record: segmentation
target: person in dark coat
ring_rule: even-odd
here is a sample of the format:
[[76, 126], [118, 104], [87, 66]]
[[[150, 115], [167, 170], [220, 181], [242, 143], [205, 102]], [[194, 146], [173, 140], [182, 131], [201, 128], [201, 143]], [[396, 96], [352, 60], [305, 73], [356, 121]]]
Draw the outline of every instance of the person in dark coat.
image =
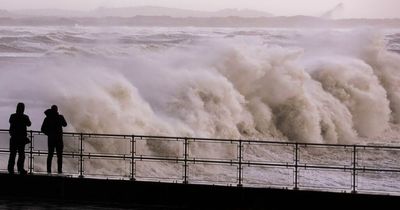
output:
[[52, 158], [54, 154], [54, 150], [56, 150], [57, 158], [58, 173], [62, 173], [62, 167], [63, 143], [63, 127], [67, 126], [66, 120], [65, 120], [64, 116], [58, 113], [58, 107], [52, 104], [51, 109], [48, 109], [44, 112], [46, 116], [41, 127], [41, 131], [48, 136], [48, 146], [47, 169], [47, 173], [51, 173]]
[[27, 174], [27, 172], [24, 168], [25, 156], [25, 144], [29, 142], [27, 135], [27, 127], [31, 126], [31, 122], [28, 115], [24, 115], [25, 107], [24, 103], [17, 103], [16, 113], [12, 114], [11, 115], [9, 120], [10, 126], [9, 132], [11, 137], [10, 140], [10, 154], [8, 164], [8, 171], [10, 174], [14, 174], [14, 168], [16, 155], [18, 151], [17, 169], [19, 173], [23, 175]]

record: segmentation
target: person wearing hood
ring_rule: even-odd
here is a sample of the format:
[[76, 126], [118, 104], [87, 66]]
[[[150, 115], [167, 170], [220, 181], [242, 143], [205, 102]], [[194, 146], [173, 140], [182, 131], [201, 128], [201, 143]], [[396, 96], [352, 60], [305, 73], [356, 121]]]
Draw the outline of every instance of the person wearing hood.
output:
[[63, 115], [58, 114], [58, 107], [52, 104], [51, 109], [48, 109], [44, 112], [46, 116], [41, 127], [41, 131], [48, 136], [48, 146], [47, 169], [47, 173], [51, 173], [52, 158], [54, 154], [54, 150], [56, 150], [57, 158], [58, 173], [62, 173], [62, 167], [63, 143], [63, 127], [67, 127], [67, 123]]
[[28, 115], [24, 114], [25, 107], [24, 103], [17, 103], [16, 113], [12, 114], [9, 119], [10, 127], [9, 132], [11, 137], [10, 140], [10, 154], [8, 164], [8, 171], [10, 174], [14, 174], [14, 168], [16, 155], [18, 151], [17, 169], [20, 174], [23, 175], [27, 174], [27, 172], [24, 168], [25, 156], [25, 145], [29, 140], [27, 136], [27, 127], [31, 126], [31, 122]]

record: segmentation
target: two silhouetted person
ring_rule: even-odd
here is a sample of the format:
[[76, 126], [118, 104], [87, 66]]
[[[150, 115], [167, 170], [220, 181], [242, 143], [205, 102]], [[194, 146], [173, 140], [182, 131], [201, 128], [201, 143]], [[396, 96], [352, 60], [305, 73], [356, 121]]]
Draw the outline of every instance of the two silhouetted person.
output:
[[48, 136], [48, 146], [47, 169], [47, 173], [51, 173], [52, 158], [54, 154], [54, 150], [56, 150], [57, 158], [58, 173], [62, 173], [62, 164], [63, 146], [64, 148], [63, 141], [63, 127], [67, 126], [66, 120], [65, 120], [64, 116], [58, 113], [58, 109], [56, 105], [52, 105], [50, 110], [48, 109], [44, 112], [46, 116], [41, 127], [41, 131]]
[[10, 126], [9, 132], [11, 137], [10, 140], [10, 154], [8, 164], [8, 171], [10, 174], [14, 174], [14, 168], [16, 155], [18, 151], [17, 169], [19, 173], [23, 175], [27, 174], [27, 172], [24, 168], [25, 156], [25, 144], [29, 142], [27, 135], [27, 127], [31, 126], [31, 122], [28, 115], [24, 115], [25, 107], [24, 103], [17, 103], [16, 113], [12, 114], [11, 115], [9, 120]]

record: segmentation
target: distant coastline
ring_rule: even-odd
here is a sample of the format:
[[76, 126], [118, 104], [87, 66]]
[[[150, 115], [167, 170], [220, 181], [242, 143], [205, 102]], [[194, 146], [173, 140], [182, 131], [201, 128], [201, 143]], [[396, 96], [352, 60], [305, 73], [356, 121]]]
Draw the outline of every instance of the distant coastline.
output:
[[165, 16], [145, 16], [123, 17], [65, 17], [43, 16], [35, 16], [31, 17], [0, 17], [0, 26], [21, 26], [25, 25], [34, 26], [84, 26], [147, 26], [170, 27], [183, 27], [187, 26], [200, 27], [271, 27], [275, 28], [296, 27], [309, 27], [314, 28], [337, 27], [341, 28], [354, 27], [370, 27], [393, 28], [400, 28], [400, 19], [340, 19], [334, 20], [315, 17], [305, 16], [277, 17], [260, 17], [256, 18], [234, 17], [189, 17], [185, 18]]
[[396, 28], [400, 28], [400, 19], [332, 19], [332, 10], [320, 16], [275, 16], [270, 13], [262, 11], [245, 9], [226, 9], [215, 11], [207, 11], [189, 10], [172, 8], [149, 6], [143, 6], [141, 7], [109, 8], [100, 8], [90, 11], [77, 11], [71, 10], [49, 9], [15, 10], [16, 11], [0, 10], [0, 26], [18, 26], [22, 25], [35, 26], [57, 25], [64, 26], [74, 26], [78, 25], [85, 26], [141, 26], [176, 27], [188, 26], [201, 27], [271, 27], [275, 28], [296, 27], [312, 27], [316, 28], [333, 27], [340, 27], [342, 28], [360, 26], [371, 27]]

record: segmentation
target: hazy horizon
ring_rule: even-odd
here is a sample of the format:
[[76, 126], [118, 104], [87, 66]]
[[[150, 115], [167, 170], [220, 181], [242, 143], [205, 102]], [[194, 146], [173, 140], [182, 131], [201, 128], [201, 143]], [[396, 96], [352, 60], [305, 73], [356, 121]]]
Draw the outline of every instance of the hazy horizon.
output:
[[37, 0], [33, 1], [25, 0], [16, 0], [12, 1], [0, 0], [1, 5], [0, 9], [13, 11], [13, 10], [36, 9], [57, 9], [70, 10], [89, 11], [94, 10], [100, 7], [114, 8], [123, 7], [152, 6], [156, 6], [183, 9], [206, 11], [215, 11], [225, 9], [246, 9], [262, 11], [278, 16], [291, 16], [298, 15], [321, 16], [327, 13], [331, 14], [336, 18], [400, 18], [400, 13], [398, 13], [397, 8], [400, 8], [400, 1], [394, 0], [326, 0], [322, 1], [316, 0], [303, 0], [299, 1], [287, 0], [269, 0], [271, 1], [255, 0], [251, 1], [241, 0], [232, 1], [226, 0], [213, 1], [209, 0], [187, 0], [183, 2], [178, 0], [140, 0], [136, 1], [124, 0], [117, 0], [111, 1], [101, 0], [87, 0], [83, 2], [79, 0]]

